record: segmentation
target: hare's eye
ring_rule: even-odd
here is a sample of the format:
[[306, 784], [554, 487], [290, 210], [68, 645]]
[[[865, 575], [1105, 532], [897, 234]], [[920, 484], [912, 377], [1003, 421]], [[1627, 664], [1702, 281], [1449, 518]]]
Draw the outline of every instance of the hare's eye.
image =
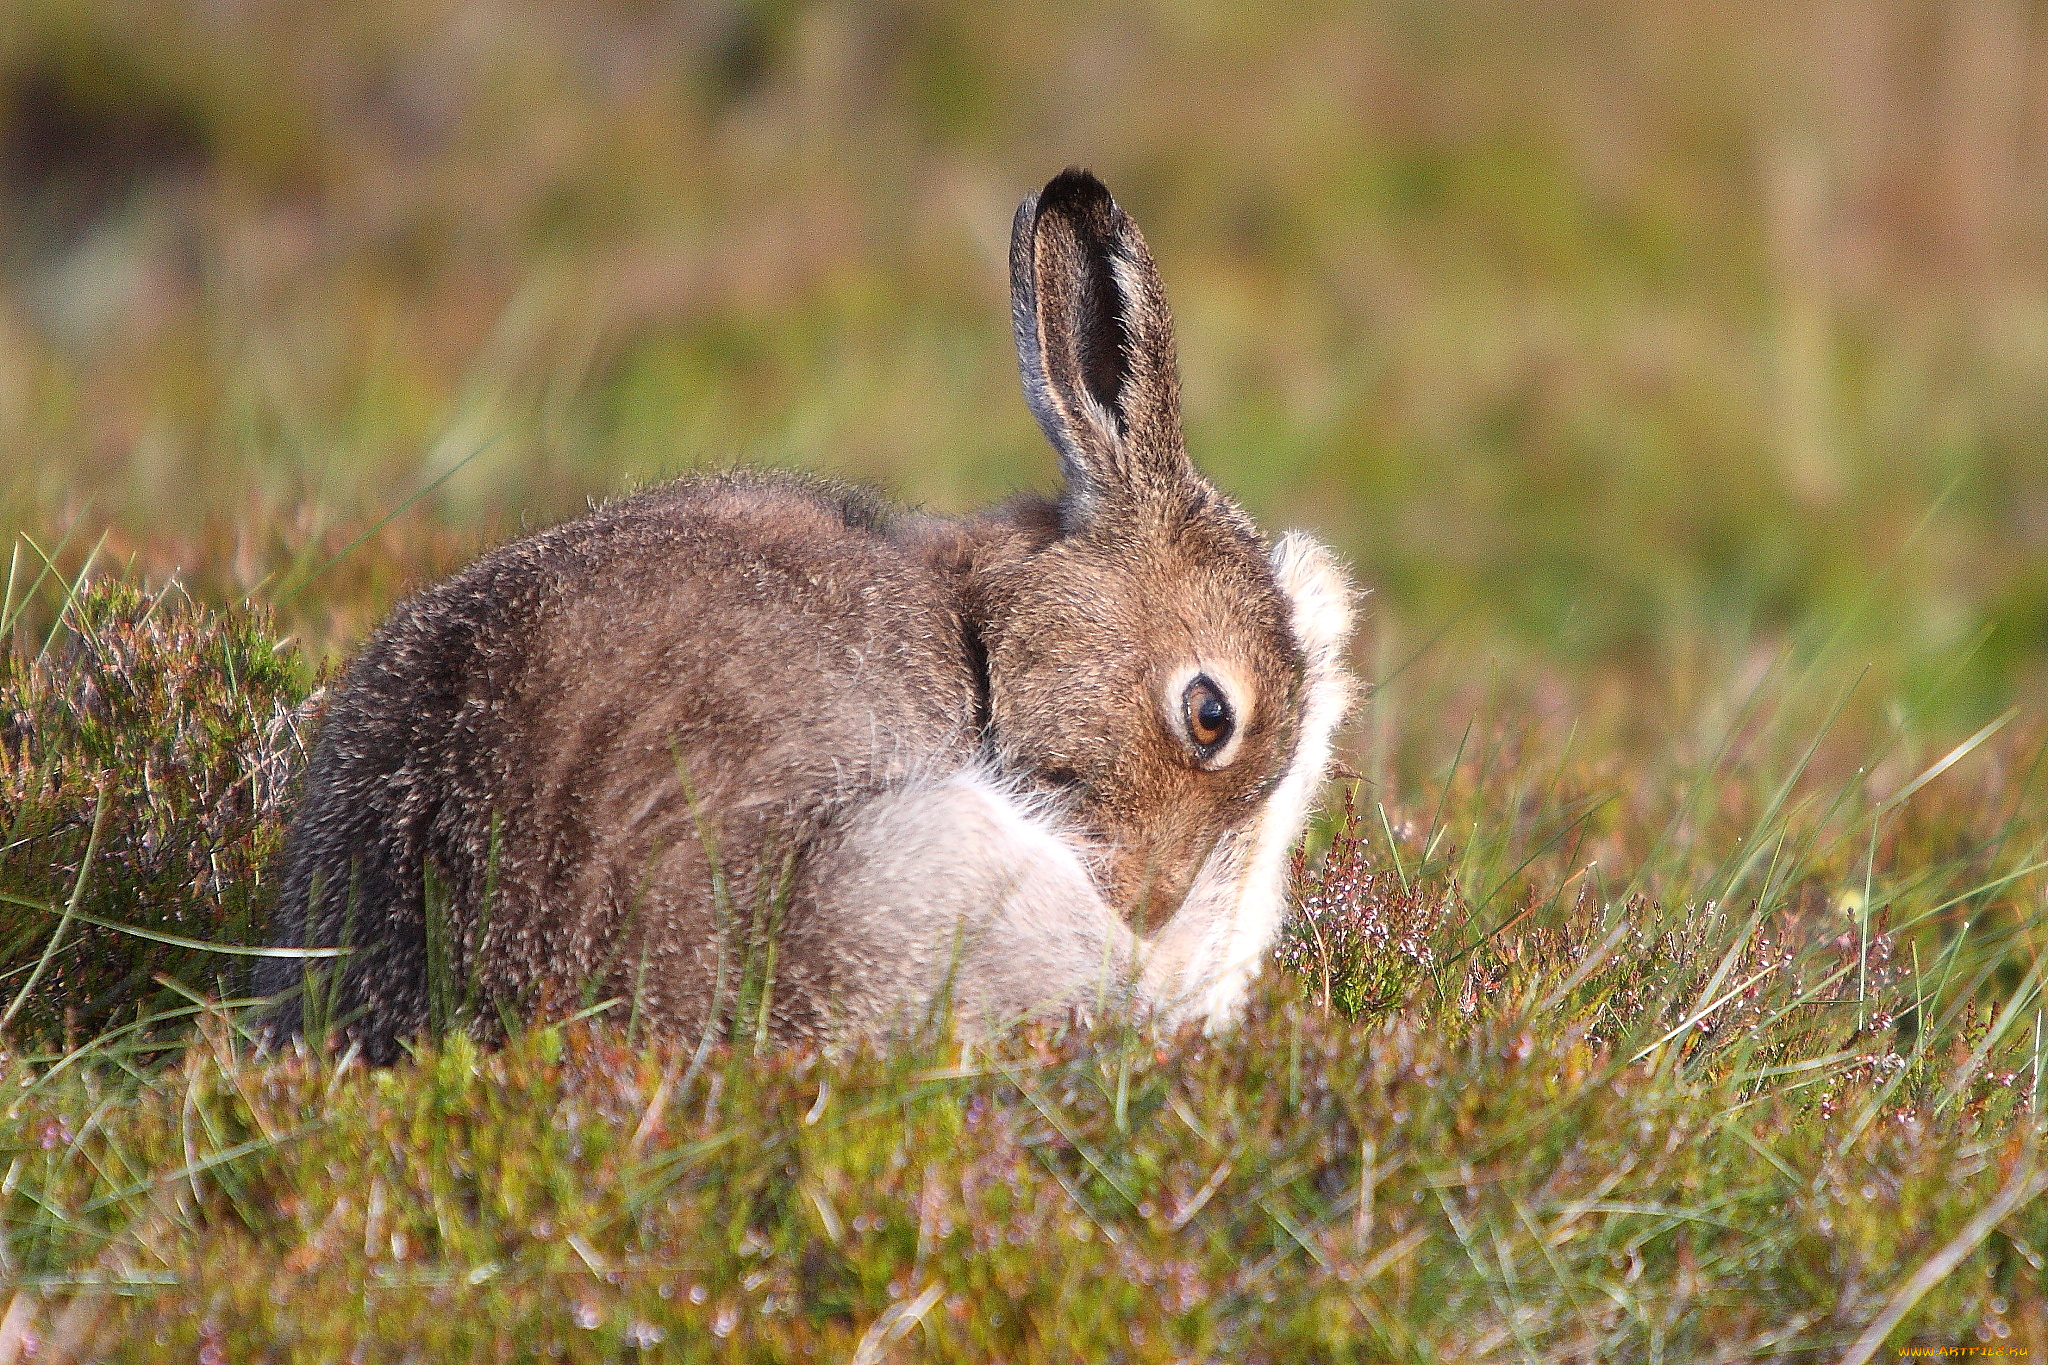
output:
[[1229, 740], [1235, 728], [1235, 719], [1228, 701], [1214, 682], [1205, 675], [1198, 675], [1188, 685], [1183, 697], [1183, 712], [1189, 737], [1204, 759], [1211, 756]]

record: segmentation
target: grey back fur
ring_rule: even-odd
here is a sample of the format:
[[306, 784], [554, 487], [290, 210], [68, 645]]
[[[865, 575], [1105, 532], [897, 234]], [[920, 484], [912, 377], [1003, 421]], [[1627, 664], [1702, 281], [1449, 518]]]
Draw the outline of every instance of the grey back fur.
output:
[[1026, 497], [965, 521], [898, 513], [857, 490], [789, 474], [692, 476], [499, 549], [398, 607], [334, 688], [285, 855], [275, 942], [350, 949], [325, 983], [285, 960], [258, 969], [281, 1035], [298, 1031], [315, 1001], [379, 1062], [447, 1014], [445, 993], [460, 993], [474, 1028], [599, 997], [630, 997], [643, 1022], [689, 1036], [732, 1024], [747, 963], [765, 1030], [782, 1039], [894, 1027], [942, 999], [977, 1029], [1037, 1010], [1131, 995], [1167, 1014], [1226, 1019], [1278, 923], [1286, 847], [1299, 835], [1350, 692], [1342, 661], [1351, 591], [1328, 553], [1299, 535], [1273, 545], [1192, 466], [1181, 441], [1171, 318], [1143, 237], [1094, 177], [1070, 169], [1019, 208], [1012, 253], [1014, 321], [1027, 400], [1060, 456], [1065, 488], [1057, 501]]

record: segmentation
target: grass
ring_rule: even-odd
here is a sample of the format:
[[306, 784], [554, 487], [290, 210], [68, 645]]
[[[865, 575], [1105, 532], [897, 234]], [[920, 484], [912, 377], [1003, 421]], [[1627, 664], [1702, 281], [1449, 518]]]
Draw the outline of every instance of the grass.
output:
[[[2048, 1158], [2042, 1151], [2039, 903], [2047, 848], [2038, 721], [2013, 721], [1886, 771], [1882, 748], [1853, 765], [1812, 718], [1845, 720], [1824, 651], [1778, 661], [1669, 752], [1617, 758], [1603, 732], [1638, 715], [1546, 711], [1540, 680], [1444, 678], [1427, 655], [1380, 691], [1378, 703], [1464, 718], [1444, 754], [1397, 713], [1380, 788], [1356, 784], [1297, 872], [1298, 909], [1242, 1028], [1221, 1036], [1043, 1025], [973, 1047], [939, 1034], [841, 1056], [639, 1036], [626, 1008], [523, 1032], [489, 1052], [456, 1035], [381, 1073], [318, 1050], [256, 1056], [232, 960], [179, 942], [250, 942], [247, 915], [282, 817], [275, 802], [231, 806], [246, 823], [219, 824], [221, 773], [249, 786], [298, 747], [289, 725], [303, 680], [258, 681], [261, 623], [110, 581], [41, 587], [51, 624], [23, 630], [0, 686], [7, 715], [119, 714], [146, 763], [88, 724], [14, 723], [7, 814], [18, 834], [14, 938], [0, 1213], [10, 1303], [0, 1347], [37, 1358], [804, 1359], [1876, 1359], [1909, 1344], [2043, 1344]], [[91, 1036], [60, 1008], [86, 968], [143, 990], [123, 1022]], [[163, 892], [230, 855], [249, 859], [233, 894]], [[129, 854], [151, 834], [185, 860], [173, 877]]]
[[[485, 544], [637, 480], [732, 459], [810, 466], [956, 512], [1050, 477], [1054, 462], [1019, 402], [1004, 312], [1004, 234], [1019, 196], [1070, 159], [1093, 164], [1145, 225], [1177, 311], [1192, 449], [1266, 525], [1307, 524], [1332, 537], [1401, 620], [1424, 630], [1461, 613], [1505, 644], [1603, 667], [1668, 672], [1702, 641], [1766, 640], [1850, 604], [1895, 561], [1894, 596], [1867, 632], [1887, 672], [1943, 669], [1985, 623], [1998, 627], [1942, 706], [1965, 732], [2041, 681], [2048, 605], [2042, 554], [2048, 353], [2037, 244], [2046, 238], [2039, 31], [1995, 32], [2004, 5], [1959, 9], [1864, 0], [1812, 14], [1752, 0], [1716, 7], [1600, 0], [1553, 24], [1498, 0], [1306, 6], [1284, 23], [1199, 0], [1102, 12], [1053, 4], [982, 14], [950, 6], [525, 4], [488, 23], [454, 0], [223, 14], [213, 5], [30, 0], [1, 40], [0, 533], [75, 528], [74, 554], [109, 530], [108, 554], [220, 601], [261, 589], [287, 631], [322, 658], [358, 640], [409, 578], [442, 574]], [[301, 580], [487, 442], [488, 448], [313, 584]]]
[[[1553, 14], [1487, 0], [1296, 7], [535, 3], [228, 6], [27, 0], [0, 30], [0, 795], [0, 1359], [1875, 1360], [1957, 1346], [2048, 1353], [2043, 1133], [2048, 444], [2043, 28], [2009, 5], [1596, 1]], [[1318, 528], [1374, 589], [1357, 663], [1374, 685], [1296, 879], [1296, 910], [1243, 1027], [1217, 1038], [1045, 1025], [971, 1048], [938, 1034], [839, 1057], [644, 1037], [628, 1004], [479, 1049], [457, 1036], [377, 1074], [321, 1049], [258, 1058], [242, 983], [322, 679], [407, 586], [632, 482], [736, 460], [821, 468], [951, 512], [1051, 479], [1052, 461], [1018, 400], [1004, 319], [1002, 234], [1019, 195], [1070, 160], [1097, 168], [1146, 228], [1177, 310], [1191, 449], [1265, 525]]]
[[[86, 1084], [27, 1088], [11, 1236], [18, 1283], [45, 1286], [47, 1322], [86, 1296], [115, 1359], [204, 1352], [309, 1359], [417, 1351], [425, 1358], [627, 1358], [636, 1344], [678, 1359], [847, 1359], [898, 1328], [923, 1359], [1750, 1358], [1838, 1354], [1896, 1303], [1906, 1307], [1901, 1338], [2039, 1340], [2041, 1209], [2042, 1169], [2034, 1140], [1991, 1121], [1949, 1126], [1890, 1113], [1858, 1130], [1816, 1124], [1798, 1092], [1617, 1058], [1578, 1033], [1490, 1012], [1451, 1032], [1410, 1017], [1363, 1029], [1294, 1000], [1267, 1001], [1229, 1042], [1045, 1032], [975, 1052], [940, 1047], [839, 1059], [729, 1051], [684, 1085], [682, 1049], [634, 1047], [602, 1027], [534, 1033], [489, 1056], [458, 1042], [397, 1073], [340, 1072], [311, 1056], [259, 1067], [216, 1033], [112, 1124]], [[1913, 1275], [2001, 1196], [2009, 1219], [1967, 1238], [1961, 1263], [1918, 1296]]]

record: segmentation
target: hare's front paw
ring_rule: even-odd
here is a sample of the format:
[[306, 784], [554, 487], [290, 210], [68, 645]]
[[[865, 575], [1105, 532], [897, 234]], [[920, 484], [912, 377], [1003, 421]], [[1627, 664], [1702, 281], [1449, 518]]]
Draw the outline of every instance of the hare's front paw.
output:
[[1205, 1032], [1213, 1033], [1230, 1025], [1240, 1011], [1251, 984], [1258, 974], [1258, 961], [1254, 960], [1226, 969], [1199, 997], [1198, 1016], [1203, 1019]]

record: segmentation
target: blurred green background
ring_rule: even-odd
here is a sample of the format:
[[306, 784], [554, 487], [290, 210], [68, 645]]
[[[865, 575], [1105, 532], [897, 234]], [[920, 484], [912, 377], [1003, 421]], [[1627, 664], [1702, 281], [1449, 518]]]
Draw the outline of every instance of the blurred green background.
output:
[[208, 596], [270, 596], [316, 655], [347, 648], [406, 583], [605, 493], [687, 467], [741, 460], [811, 466], [950, 511], [1053, 480], [1053, 461], [1019, 399], [1007, 323], [1006, 236], [1016, 200], [1068, 162], [1098, 170], [1147, 231], [1178, 315], [1191, 449], [1267, 525], [1309, 525], [1338, 544], [1374, 590], [1382, 665], [1450, 621], [1485, 648], [1626, 678], [1748, 652], [1845, 619], [1893, 688], [1961, 669], [1942, 704], [1958, 726], [2042, 693], [2048, 636], [2048, 7], [2018, 3], [1751, 2], [1011, 5], [230, 0], [13, 0], [0, 15], [0, 523], [76, 560], [108, 530], [103, 556], [149, 576], [180, 569]]

